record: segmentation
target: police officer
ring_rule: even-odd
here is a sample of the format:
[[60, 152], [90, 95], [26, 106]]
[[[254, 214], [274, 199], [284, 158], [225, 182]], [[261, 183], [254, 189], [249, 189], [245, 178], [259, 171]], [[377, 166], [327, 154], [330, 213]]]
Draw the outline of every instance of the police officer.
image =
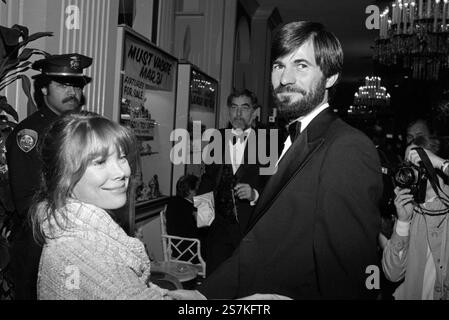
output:
[[83, 91], [84, 86], [92, 80], [83, 74], [83, 70], [92, 64], [92, 59], [83, 55], [75, 54], [54, 55], [33, 63], [32, 68], [42, 72], [34, 77], [35, 98], [38, 110], [17, 125], [6, 141], [7, 157], [9, 172], [9, 178], [13, 199], [16, 209], [16, 213], [14, 217], [14, 225], [11, 235], [11, 258], [10, 267], [15, 286], [15, 294], [17, 300], [36, 300], [36, 286], [41, 247], [34, 242], [30, 225], [28, 212], [33, 197], [39, 188], [40, 183], [41, 165], [37, 150], [37, 145], [45, 130], [57, 116], [67, 111], [81, 109], [84, 100]]

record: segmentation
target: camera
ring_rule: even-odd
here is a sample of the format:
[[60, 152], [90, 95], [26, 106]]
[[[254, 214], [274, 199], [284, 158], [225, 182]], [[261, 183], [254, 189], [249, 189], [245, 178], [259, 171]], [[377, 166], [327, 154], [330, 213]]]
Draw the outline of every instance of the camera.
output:
[[419, 166], [414, 165], [414, 164], [409, 162], [405, 162], [398, 167], [394, 171], [394, 181], [395, 185], [401, 188], [405, 188], [410, 189], [416, 203], [424, 203], [425, 201], [427, 185], [428, 178], [427, 171], [421, 161]]

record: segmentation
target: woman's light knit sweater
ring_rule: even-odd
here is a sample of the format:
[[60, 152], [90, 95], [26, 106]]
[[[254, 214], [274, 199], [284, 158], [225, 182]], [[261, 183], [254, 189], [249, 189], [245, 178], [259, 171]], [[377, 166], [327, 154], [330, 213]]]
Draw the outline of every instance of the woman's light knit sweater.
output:
[[128, 237], [122, 228], [116, 224], [107, 212], [95, 206], [71, 200], [64, 209], [70, 223], [67, 228], [61, 228], [55, 221], [45, 222], [43, 228], [47, 235], [52, 237], [44, 245], [40, 263], [37, 287], [38, 287], [38, 299], [64, 299], [75, 300], [98, 299], [162, 299], [167, 291], [153, 284], [148, 287], [145, 282], [150, 274], [150, 263], [143, 244], [137, 239]]

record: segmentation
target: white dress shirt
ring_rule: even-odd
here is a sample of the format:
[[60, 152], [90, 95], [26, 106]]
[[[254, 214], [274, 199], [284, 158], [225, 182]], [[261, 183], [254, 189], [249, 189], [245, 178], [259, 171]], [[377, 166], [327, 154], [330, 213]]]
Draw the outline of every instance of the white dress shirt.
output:
[[236, 174], [237, 171], [240, 166], [243, 162], [244, 158], [244, 154], [246, 145], [247, 144], [248, 136], [251, 132], [251, 128], [248, 128], [248, 129], [244, 131], [232, 129], [232, 134], [237, 136], [245, 134], [243, 139], [239, 138], [236, 142], [234, 146], [232, 138], [228, 143], [228, 147], [229, 147], [232, 166], [233, 170], [233, 174]]
[[[301, 123], [301, 133], [304, 131], [311, 121], [323, 111], [329, 107], [329, 103], [324, 103], [324, 104], [314, 109], [313, 111], [306, 115], [298, 118], [290, 122], [289, 125], [293, 123], [293, 122], [300, 121]], [[278, 160], [277, 165], [276, 163], [276, 167], [285, 154], [289, 149], [291, 147], [292, 143], [290, 136], [288, 136], [284, 144], [284, 148], [281, 155]]]
[[[252, 128], [250, 127], [244, 131], [240, 130], [232, 129], [232, 134], [238, 136], [244, 134], [244, 139], [238, 139], [234, 145], [232, 139], [228, 142], [228, 146], [230, 151], [230, 155], [232, 166], [234, 176], [238, 170], [244, 159], [245, 148], [247, 143], [248, 137], [251, 132]], [[250, 203], [251, 207], [255, 205], [259, 197], [258, 191], [254, 187], [253, 189], [255, 192], [255, 200]]]

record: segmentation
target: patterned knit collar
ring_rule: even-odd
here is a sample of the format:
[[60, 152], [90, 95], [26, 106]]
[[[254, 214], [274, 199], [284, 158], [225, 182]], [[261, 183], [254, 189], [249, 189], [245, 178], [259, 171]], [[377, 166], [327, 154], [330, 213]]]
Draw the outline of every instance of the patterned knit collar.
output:
[[[150, 263], [143, 244], [140, 240], [128, 236], [125, 232], [111, 217], [106, 211], [93, 205], [71, 199], [64, 208], [58, 210], [58, 213], [65, 215], [70, 223], [66, 226], [60, 227], [53, 221], [44, 225], [44, 231], [57, 241], [62, 241], [75, 238], [87, 240], [92, 246], [92, 250], [108, 259], [115, 260], [120, 258], [127, 263], [137, 274], [141, 275], [145, 272], [149, 273]], [[47, 242], [51, 243], [52, 239]]]

